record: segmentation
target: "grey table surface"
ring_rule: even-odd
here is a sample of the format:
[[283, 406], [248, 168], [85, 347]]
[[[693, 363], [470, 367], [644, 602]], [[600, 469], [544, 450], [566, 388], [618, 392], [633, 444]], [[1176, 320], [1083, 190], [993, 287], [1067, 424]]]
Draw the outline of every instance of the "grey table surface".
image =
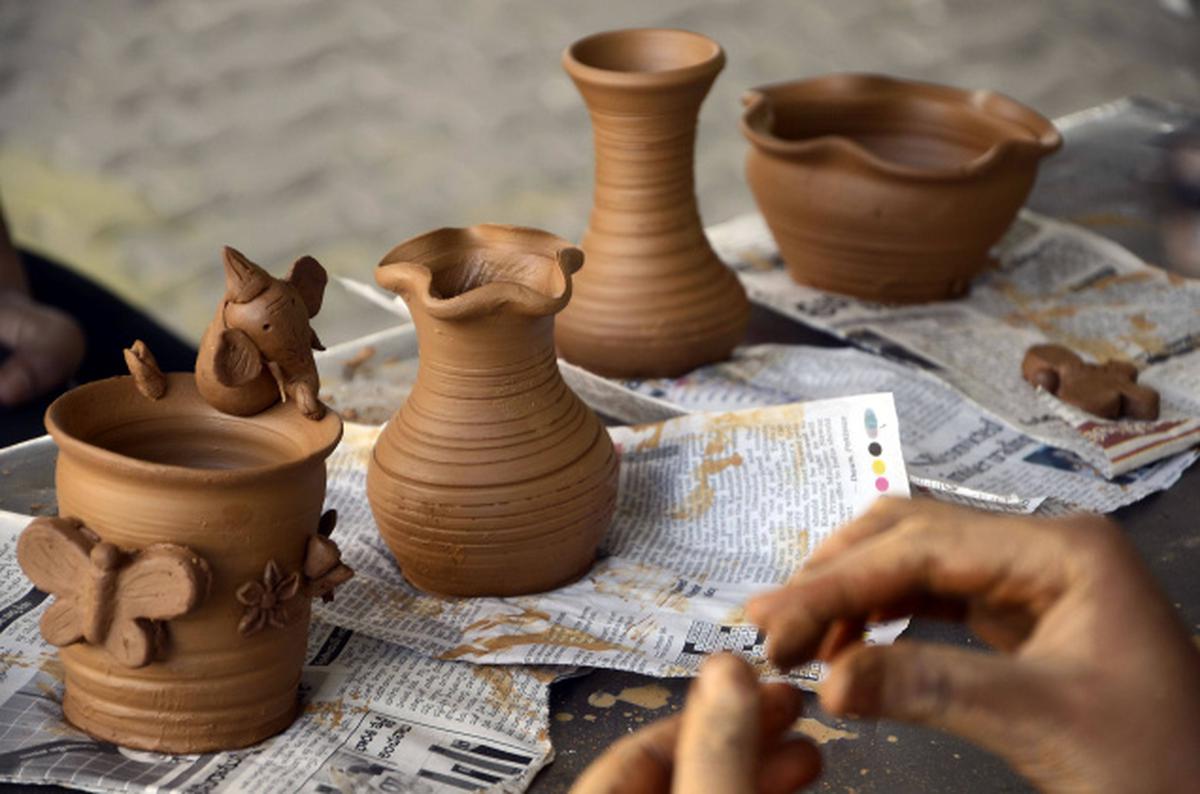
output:
[[[1164, 146], [1170, 135], [1189, 125], [1200, 124], [1200, 111], [1135, 98], [1122, 100], [1059, 120], [1067, 143], [1062, 152], [1045, 163], [1028, 205], [1034, 210], [1084, 225], [1122, 244], [1150, 262], [1162, 261], [1158, 224], [1165, 207]], [[808, 714], [846, 735], [822, 745], [826, 769], [812, 790], [864, 794], [871, 792], [1006, 792], [1031, 790], [1002, 761], [954, 737], [897, 723], [844, 721], [822, 713], [811, 695], [806, 704]], [[533, 782], [534, 793], [565, 791], [586, 765], [616, 739], [682, 706], [688, 682], [682, 679], [657, 680], [618, 671], [598, 671], [554, 684], [551, 697], [551, 732], [557, 759]], [[1115, 514], [1150, 566], [1191, 631], [1200, 633], [1200, 509], [1200, 468], [1193, 467], [1174, 487]], [[53, 478], [55, 448], [44, 440], [6, 451], [0, 458], [0, 509], [30, 513], [52, 513], [55, 509]], [[775, 342], [833, 346], [840, 342], [756, 306], [748, 343]], [[614, 693], [653, 682], [671, 692], [667, 706], [652, 711], [635, 705], [602, 708], [589, 704], [589, 696], [600, 691]], [[922, 640], [973, 646], [980, 645], [959, 627], [915, 619], [901, 641]]]

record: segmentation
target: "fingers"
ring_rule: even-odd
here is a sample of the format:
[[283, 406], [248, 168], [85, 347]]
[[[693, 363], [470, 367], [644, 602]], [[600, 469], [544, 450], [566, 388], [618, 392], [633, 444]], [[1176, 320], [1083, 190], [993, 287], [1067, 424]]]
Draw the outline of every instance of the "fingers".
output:
[[863, 513], [845, 524], [818, 546], [803, 563], [805, 569], [811, 569], [834, 557], [864, 540], [889, 529], [898, 521], [912, 512], [915, 504], [917, 510], [924, 504], [924, 500], [915, 501], [893, 497], [883, 497], [878, 499]]
[[1002, 522], [974, 511], [939, 509], [934, 510], [914, 509], [891, 528], [861, 542], [811, 570], [802, 569], [786, 587], [750, 601], [746, 615], [765, 630], [769, 638], [768, 654], [774, 663], [786, 668], [811, 658], [833, 621], [840, 619], [861, 619], [919, 596], [990, 599], [998, 605], [1033, 605], [1044, 610], [1060, 592], [1063, 566], [1068, 551], [1058, 534], [1046, 531], [1047, 523], [1022, 520]]
[[84, 350], [84, 339], [81, 331], [73, 319], [58, 310], [38, 304], [18, 293], [0, 293], [0, 345], [9, 349], [11, 354], [0, 367], [0, 405], [16, 405], [33, 398], [68, 379], [82, 361]]
[[598, 759], [590, 765], [572, 787], [571, 794], [660, 794], [670, 789], [675, 748], [681, 723], [681, 714], [652, 724], [622, 739], [613, 745]]
[[758, 794], [791, 794], [814, 780], [820, 774], [822, 762], [819, 750], [808, 739], [796, 738], [778, 745], [771, 750], [764, 756], [759, 768], [757, 786]]
[[959, 648], [902, 642], [892, 646], [861, 646], [845, 652], [833, 662], [821, 690], [822, 705], [832, 714], [894, 719], [951, 732], [1010, 759], [1015, 749], [1026, 748], [1052, 735], [1054, 725], [1063, 725], [1068, 706], [1060, 694], [1066, 690], [1058, 675], [1010, 657], [981, 653]]
[[821, 661], [828, 661], [845, 648], [860, 641], [866, 629], [866, 620], [861, 618], [839, 618], [832, 622], [819, 642], [815, 654], [815, 658]]
[[778, 743], [802, 712], [803, 694], [786, 683], [759, 684], [749, 664], [728, 654], [708, 659], [691, 691], [684, 713], [658, 722], [619, 741], [587, 769], [572, 789], [573, 794], [650, 794], [669, 790], [674, 775], [675, 791], [696, 794], [700, 792], [751, 791], [756, 786], [764, 793], [790, 792], [814, 778], [820, 771], [819, 752], [805, 739]]
[[757, 779], [757, 762], [759, 757], [761, 696], [754, 672], [746, 662], [728, 654], [718, 654], [707, 659], [690, 691], [679, 734], [673, 791], [686, 793], [740, 794], [752, 789]]
[[17, 355], [12, 355], [0, 365], [0, 405], [7, 406], [14, 406], [22, 404], [37, 396], [37, 386], [32, 369], [26, 361]]
[[760, 736], [764, 747], [776, 740], [800, 717], [803, 707], [803, 694], [791, 685], [783, 682], [761, 684], [759, 689], [760, 703]]
[[821, 761], [819, 751], [808, 739], [798, 738], [780, 744], [780, 738], [788, 734], [803, 710], [803, 694], [789, 684], [780, 682], [760, 685], [761, 712], [759, 721], [760, 733], [757, 781], [759, 794], [790, 794], [814, 779], [820, 773]]

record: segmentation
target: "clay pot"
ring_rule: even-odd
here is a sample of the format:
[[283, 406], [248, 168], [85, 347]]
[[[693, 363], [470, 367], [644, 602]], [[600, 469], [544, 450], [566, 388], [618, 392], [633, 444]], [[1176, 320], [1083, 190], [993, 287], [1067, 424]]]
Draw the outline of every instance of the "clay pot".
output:
[[883, 302], [916, 302], [952, 298], [964, 294], [972, 278], [989, 265], [988, 252], [1009, 226], [1033, 185], [1039, 160], [1061, 146], [1061, 136], [1047, 119], [1005, 96], [868, 75], [841, 74], [759, 88], [746, 93], [742, 129], [752, 146], [747, 159], [747, 180], [794, 280], [818, 288]]
[[[111, 642], [114, 632], [132, 633], [139, 613], [129, 611], [134, 587], [149, 588], [154, 578], [143, 566], [135, 583], [127, 576], [137, 563], [119, 571], [112, 592], [78, 589], [73, 607], [68, 593], [54, 592], [68, 622], [72, 613], [109, 605], [108, 647], [85, 640], [65, 645], [58, 650], [65, 670], [64, 712], [69, 721], [93, 736], [135, 748], [188, 753], [235, 748], [253, 744], [286, 728], [295, 718], [310, 615], [309, 593], [302, 569], [321, 516], [325, 487], [325, 460], [341, 437], [341, 421], [332, 411], [319, 421], [306, 420], [293, 403], [277, 405], [250, 420], [224, 415], [202, 400], [191, 373], [166, 375], [166, 394], [154, 401], [137, 394], [132, 376], [84, 384], [57, 399], [47, 411], [46, 424], [59, 449], [55, 475], [60, 515], [83, 522], [85, 549], [98, 539], [90, 563], [104, 565], [100, 551], [133, 558], [165, 548], [183, 549], [192, 570], [204, 581], [185, 614], [155, 628], [161, 635], [156, 657], [138, 667], [122, 661], [120, 643]], [[94, 571], [45, 570], [54, 544], [42, 550], [33, 524], [23, 533], [17, 554], [31, 579], [56, 579], [73, 591], [69, 576], [86, 580]], [[270, 596], [262, 584], [270, 561], [277, 572]]]
[[558, 321], [556, 340], [563, 357], [595, 372], [614, 377], [670, 377], [727, 357], [745, 334], [750, 307], [737, 277], [715, 256], [702, 228], [693, 187], [693, 152], [698, 109], [725, 61], [720, 45], [701, 35], [680, 30], [635, 29], [598, 33], [575, 42], [563, 54], [563, 64], [588, 105], [593, 127], [596, 163], [593, 211], [582, 242], [589, 267], [576, 279], [574, 297]]
[[613, 446], [598, 418], [562, 381], [554, 353], [554, 317], [571, 299], [572, 276], [582, 264], [583, 254], [564, 240], [539, 230], [482, 224], [464, 229], [440, 229], [412, 239], [391, 250], [377, 267], [376, 282], [403, 297], [412, 315], [419, 342], [419, 370], [411, 395], [379, 435], [368, 469], [367, 495], [381, 533], [412, 585], [434, 593], [459, 596], [508, 596], [548, 590], [573, 580], [589, 570], [616, 506], [618, 466]]

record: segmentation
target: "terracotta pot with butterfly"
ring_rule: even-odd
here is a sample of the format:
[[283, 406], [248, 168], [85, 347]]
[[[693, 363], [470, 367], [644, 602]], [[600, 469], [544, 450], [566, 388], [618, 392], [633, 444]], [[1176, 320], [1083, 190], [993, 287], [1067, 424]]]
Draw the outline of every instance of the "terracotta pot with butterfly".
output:
[[59, 448], [56, 475], [59, 516], [37, 518], [22, 532], [17, 549], [19, 563], [35, 585], [52, 597], [40, 623], [43, 637], [58, 648], [65, 672], [65, 718], [89, 734], [124, 746], [168, 752], [199, 752], [248, 746], [285, 729], [299, 713], [298, 687], [306, 646], [312, 597], [325, 597], [351, 575], [329, 535], [337, 516], [322, 512], [326, 481], [325, 460], [341, 438], [342, 422], [332, 410], [314, 420], [301, 400], [281, 401], [252, 417], [224, 413], [206, 400], [191, 373], [162, 374], [140, 342], [125, 353], [133, 375], [88, 383], [61, 396], [46, 412], [46, 426]]

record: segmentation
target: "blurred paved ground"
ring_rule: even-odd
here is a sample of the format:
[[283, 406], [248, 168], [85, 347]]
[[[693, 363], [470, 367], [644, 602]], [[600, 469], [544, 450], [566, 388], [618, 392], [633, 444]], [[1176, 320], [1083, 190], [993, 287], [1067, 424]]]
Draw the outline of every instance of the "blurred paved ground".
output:
[[[0, 191], [18, 239], [90, 272], [194, 339], [202, 331], [221, 287], [218, 248], [228, 242], [278, 272], [301, 253], [314, 253], [330, 270], [369, 279], [372, 266], [392, 244], [431, 227], [497, 221], [539, 226], [573, 238], [583, 230], [590, 201], [591, 142], [586, 113], [559, 65], [559, 52], [570, 41], [594, 30], [641, 25], [685, 27], [707, 33], [726, 46], [729, 62], [702, 114], [697, 177], [703, 214], [710, 224], [753, 207], [740, 175], [745, 146], [737, 130], [740, 91], [758, 84], [838, 70], [878, 71], [1003, 91], [1053, 116], [1133, 92], [1200, 105], [1200, 22], [1168, 14], [1155, 0], [841, 0], [837, 2], [690, 2], [686, 0], [609, 0], [593, 3], [474, 0], [291, 0], [160, 2], [145, 0], [0, 0]], [[341, 302], [318, 320], [325, 342], [347, 339], [379, 322]]]

